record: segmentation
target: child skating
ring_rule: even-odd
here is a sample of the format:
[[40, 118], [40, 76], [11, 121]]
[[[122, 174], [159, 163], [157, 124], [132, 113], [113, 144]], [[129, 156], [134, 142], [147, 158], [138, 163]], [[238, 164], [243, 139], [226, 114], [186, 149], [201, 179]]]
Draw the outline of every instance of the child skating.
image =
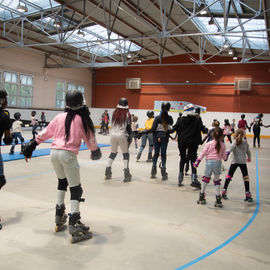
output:
[[12, 130], [14, 138], [14, 140], [11, 148], [9, 154], [13, 155], [14, 153], [15, 146], [18, 144], [18, 139], [20, 139], [21, 145], [21, 150], [20, 154], [22, 154], [23, 144], [24, 146], [24, 139], [22, 135], [22, 124], [23, 124], [20, 118], [21, 116], [22, 115], [18, 112], [14, 113], [14, 118], [15, 120], [12, 125]]
[[220, 176], [221, 172], [222, 158], [225, 162], [227, 159], [225, 145], [223, 141], [223, 130], [220, 128], [215, 128], [213, 131], [213, 140], [207, 143], [204, 148], [202, 152], [193, 165], [196, 169], [199, 165], [199, 164], [204, 157], [206, 157], [206, 162], [205, 173], [203, 177], [202, 182], [201, 190], [199, 196], [198, 204], [206, 204], [205, 193], [206, 188], [210, 181], [212, 173], [214, 175], [214, 179], [213, 179], [216, 190], [216, 198], [215, 207], [223, 207], [221, 200], [220, 188], [221, 182]]
[[77, 90], [72, 90], [67, 92], [66, 97], [66, 103], [65, 112], [59, 114], [50, 122], [48, 126], [41, 131], [35, 138], [25, 145], [23, 152], [25, 156], [26, 162], [30, 158], [37, 145], [53, 137], [50, 158], [58, 180], [57, 200], [55, 220], [56, 224], [55, 230], [56, 232], [64, 228], [67, 217], [65, 213], [65, 205], [64, 201], [67, 188], [69, 185], [71, 195], [70, 202], [71, 213], [69, 215], [69, 231], [72, 236], [71, 242], [73, 243], [92, 238], [92, 233], [89, 227], [84, 225], [81, 221], [79, 203], [85, 200], [82, 198], [83, 190], [80, 181], [80, 171], [77, 156], [81, 143], [82, 138], [91, 152], [91, 159], [96, 160], [101, 158], [101, 152], [97, 144], [94, 133], [94, 128], [88, 108], [83, 103], [83, 96], [81, 92]]
[[229, 169], [228, 173], [226, 177], [224, 186], [222, 191], [222, 195], [223, 199], [228, 199], [227, 192], [228, 187], [230, 182], [231, 181], [236, 170], [239, 167], [241, 171], [243, 177], [245, 189], [245, 197], [244, 201], [251, 202], [253, 201], [252, 196], [250, 189], [248, 171], [246, 163], [251, 161], [251, 153], [249, 149], [249, 146], [245, 138], [245, 131], [241, 129], [237, 129], [235, 133], [235, 140], [227, 153], [228, 155], [232, 152], [233, 153], [232, 162]]

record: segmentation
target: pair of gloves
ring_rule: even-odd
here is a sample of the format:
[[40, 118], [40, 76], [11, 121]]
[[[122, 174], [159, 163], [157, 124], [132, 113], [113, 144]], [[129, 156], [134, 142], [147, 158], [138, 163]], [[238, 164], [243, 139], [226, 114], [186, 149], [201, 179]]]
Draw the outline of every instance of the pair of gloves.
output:
[[[23, 155], [27, 158], [31, 158], [33, 152], [38, 144], [35, 139], [32, 139], [31, 141], [25, 144], [24, 145], [22, 151]], [[91, 152], [91, 158], [92, 160], [96, 160], [100, 159], [102, 155], [101, 152], [100, 148], [98, 147], [96, 150], [92, 151]]]

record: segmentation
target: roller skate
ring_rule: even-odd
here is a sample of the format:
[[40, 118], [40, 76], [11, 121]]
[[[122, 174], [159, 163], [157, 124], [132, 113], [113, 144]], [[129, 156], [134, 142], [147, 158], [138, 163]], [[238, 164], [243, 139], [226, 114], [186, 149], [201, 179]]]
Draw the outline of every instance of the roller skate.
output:
[[71, 235], [71, 243], [74, 243], [89, 239], [91, 239], [93, 236], [92, 232], [89, 231], [90, 227], [89, 226], [85, 226], [84, 224], [80, 222], [80, 213], [78, 212], [76, 212], [72, 214], [69, 214], [69, 232]]
[[137, 154], [136, 160], [138, 163], [141, 157], [141, 153], [140, 152]]
[[67, 220], [67, 214], [65, 214], [65, 205], [63, 204], [59, 205], [61, 206], [57, 205], [56, 206], [55, 223], [56, 223], [55, 230], [55, 232], [58, 232], [64, 229], [66, 227], [64, 226]]
[[223, 189], [222, 192], [222, 198], [225, 200], [229, 199], [228, 198], [227, 194], [227, 190]]
[[111, 179], [112, 175], [111, 167], [106, 167], [105, 174], [105, 180], [107, 180]]
[[178, 181], [178, 186], [182, 186], [184, 184], [182, 184], [184, 177], [184, 173], [183, 172], [179, 172]]
[[191, 182], [192, 180], [191, 185], [193, 187], [199, 189], [201, 188], [201, 183], [198, 181], [197, 176], [196, 174], [192, 173], [191, 178]]
[[151, 177], [152, 179], [156, 178], [157, 171], [157, 167], [153, 165], [151, 171]]
[[246, 198], [243, 200], [249, 202], [253, 202], [252, 194], [250, 192], [246, 192]]
[[199, 201], [198, 199], [197, 204], [206, 204], [205, 193], [201, 193], [200, 191], [199, 197]]
[[223, 206], [222, 202], [221, 201], [221, 195], [216, 195], [216, 199], [215, 206], [216, 207], [222, 208]]
[[166, 181], [168, 179], [168, 175], [166, 171], [166, 168], [164, 167], [160, 167], [161, 169], [162, 181]]
[[152, 153], [148, 153], [148, 157], [146, 161], [147, 162], [152, 162], [153, 161], [152, 157]]
[[125, 168], [124, 171], [124, 177], [123, 182], [130, 182], [132, 177], [132, 175], [130, 173], [129, 168]]

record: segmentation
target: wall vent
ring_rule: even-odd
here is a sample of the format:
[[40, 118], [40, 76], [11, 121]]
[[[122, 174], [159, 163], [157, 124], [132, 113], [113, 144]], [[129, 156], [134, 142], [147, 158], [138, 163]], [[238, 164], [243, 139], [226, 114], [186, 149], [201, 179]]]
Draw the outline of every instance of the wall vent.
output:
[[127, 78], [126, 81], [126, 88], [129, 89], [141, 89], [141, 78]]
[[235, 90], [244, 91], [250, 91], [251, 89], [252, 84], [252, 80], [248, 78], [235, 78], [234, 90], [237, 91]]

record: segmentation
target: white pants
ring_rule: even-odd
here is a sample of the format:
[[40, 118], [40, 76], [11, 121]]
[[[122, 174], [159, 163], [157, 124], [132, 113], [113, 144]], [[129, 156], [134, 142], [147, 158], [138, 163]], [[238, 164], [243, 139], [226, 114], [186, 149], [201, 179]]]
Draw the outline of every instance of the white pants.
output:
[[69, 187], [72, 187], [80, 185], [80, 170], [79, 164], [77, 159], [77, 155], [73, 152], [65, 150], [61, 150], [53, 149], [51, 150], [50, 159], [52, 164], [54, 168], [57, 178], [62, 179], [66, 178], [68, 182]]
[[125, 135], [121, 135], [115, 134], [117, 135], [110, 135], [111, 152], [116, 153], [118, 152], [118, 146], [120, 146], [121, 152], [124, 153], [128, 153], [128, 147], [127, 136]]

